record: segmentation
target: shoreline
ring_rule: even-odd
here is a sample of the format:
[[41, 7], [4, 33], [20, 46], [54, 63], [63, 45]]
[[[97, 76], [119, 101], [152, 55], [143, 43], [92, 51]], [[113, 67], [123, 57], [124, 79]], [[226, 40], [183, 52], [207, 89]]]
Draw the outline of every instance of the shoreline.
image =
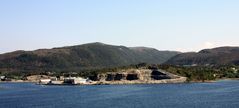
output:
[[21, 80], [3, 81], [0, 81], [0, 83], [7, 83], [5, 82], [10, 83], [34, 83], [40, 85], [50, 85], [48, 86], [55, 85], [126, 85], [141, 84], [163, 84], [178, 83], [186, 83], [187, 78], [185, 77], [178, 77], [180, 78], [171, 79], [155, 80], [136, 80], [128, 81], [124, 80], [120, 81], [93, 81], [92, 83], [78, 84], [68, 84], [64, 83], [60, 84], [41, 84], [37, 81]]
[[185, 80], [188, 78], [184, 77], [179, 77], [181, 78], [173, 79], [156, 80], [146, 81], [137, 80], [135, 81], [96, 81], [92, 83], [82, 84], [64, 84], [66, 83], [62, 84], [39, 84], [38, 81], [19, 80], [7, 81], [0, 81], [0, 83], [33, 83], [41, 85], [46, 85], [53, 86], [51, 85], [55, 86], [54, 85], [58, 86], [63, 85], [74, 85], [72, 86], [79, 85], [126, 85], [143, 84], [172, 84], [189, 83], [214, 83], [219, 81], [232, 80], [239, 80], [239, 78], [225, 78], [212, 80], [198, 81], [189, 81]]
[[36, 81], [32, 81], [24, 80], [15, 80], [13, 81], [0, 81], [0, 83], [6, 82], [13, 83], [38, 83]]
[[197, 81], [190, 81], [187, 83], [212, 83], [220, 81], [229, 80], [239, 80], [239, 78], [223, 78], [219, 79], [211, 80]]

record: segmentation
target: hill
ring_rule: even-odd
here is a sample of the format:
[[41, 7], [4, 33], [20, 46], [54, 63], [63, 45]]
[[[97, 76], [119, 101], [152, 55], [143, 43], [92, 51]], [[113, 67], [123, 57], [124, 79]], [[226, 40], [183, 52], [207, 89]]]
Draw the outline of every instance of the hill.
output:
[[153, 48], [139, 47], [130, 48], [123, 46], [117, 46], [109, 45], [102, 43], [89, 43], [91, 44], [86, 44], [74, 46], [63, 47], [59, 48], [47, 49], [41, 49], [33, 51], [17, 51], [0, 55], [0, 72], [44, 72], [48, 71], [63, 72], [70, 72], [75, 71], [77, 72], [81, 70], [90, 69], [94, 69], [114, 67], [123, 66], [134, 64], [143, 63], [158, 64], [162, 63], [166, 61], [170, 58], [180, 53], [179, 52], [163, 51], [159, 51]]
[[196, 53], [196, 52], [183, 53], [173, 57], [166, 62], [165, 64], [178, 65], [238, 65], [239, 63], [239, 47], [220, 47], [216, 48], [210, 49], [205, 49], [200, 51]]

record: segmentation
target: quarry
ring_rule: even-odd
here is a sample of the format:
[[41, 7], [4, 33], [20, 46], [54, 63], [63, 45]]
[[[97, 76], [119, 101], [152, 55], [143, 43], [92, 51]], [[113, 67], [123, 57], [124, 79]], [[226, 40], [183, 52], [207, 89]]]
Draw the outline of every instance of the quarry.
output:
[[99, 74], [96, 79], [98, 85], [99, 84], [151, 84], [168, 83], [181, 83], [186, 82], [187, 78], [172, 74], [163, 70], [157, 69], [128, 69], [126, 70], [122, 70], [118, 72], [108, 72], [103, 74]]

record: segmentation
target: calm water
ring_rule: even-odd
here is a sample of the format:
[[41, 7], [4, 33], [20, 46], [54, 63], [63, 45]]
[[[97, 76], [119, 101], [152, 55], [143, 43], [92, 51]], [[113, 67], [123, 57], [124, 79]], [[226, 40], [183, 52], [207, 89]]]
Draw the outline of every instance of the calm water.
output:
[[30, 83], [0, 83], [0, 108], [66, 108], [239, 108], [239, 81], [220, 81], [215, 83], [202, 83], [180, 84], [170, 84], [148, 85], [110, 85], [88, 86], [41, 86]]

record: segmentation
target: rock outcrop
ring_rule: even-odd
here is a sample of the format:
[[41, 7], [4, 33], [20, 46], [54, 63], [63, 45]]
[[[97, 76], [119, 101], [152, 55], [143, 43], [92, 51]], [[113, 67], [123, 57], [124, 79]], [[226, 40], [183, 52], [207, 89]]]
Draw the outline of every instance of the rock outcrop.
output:
[[108, 72], [103, 74], [99, 74], [96, 78], [100, 85], [101, 84], [137, 84], [150, 83], [154, 84], [155, 83], [176, 83], [185, 82], [186, 80], [186, 78], [185, 77], [181, 77], [170, 73], [162, 70], [154, 69], [156, 70], [144, 69], [130, 69], [126, 70], [123, 70], [119, 72]]

